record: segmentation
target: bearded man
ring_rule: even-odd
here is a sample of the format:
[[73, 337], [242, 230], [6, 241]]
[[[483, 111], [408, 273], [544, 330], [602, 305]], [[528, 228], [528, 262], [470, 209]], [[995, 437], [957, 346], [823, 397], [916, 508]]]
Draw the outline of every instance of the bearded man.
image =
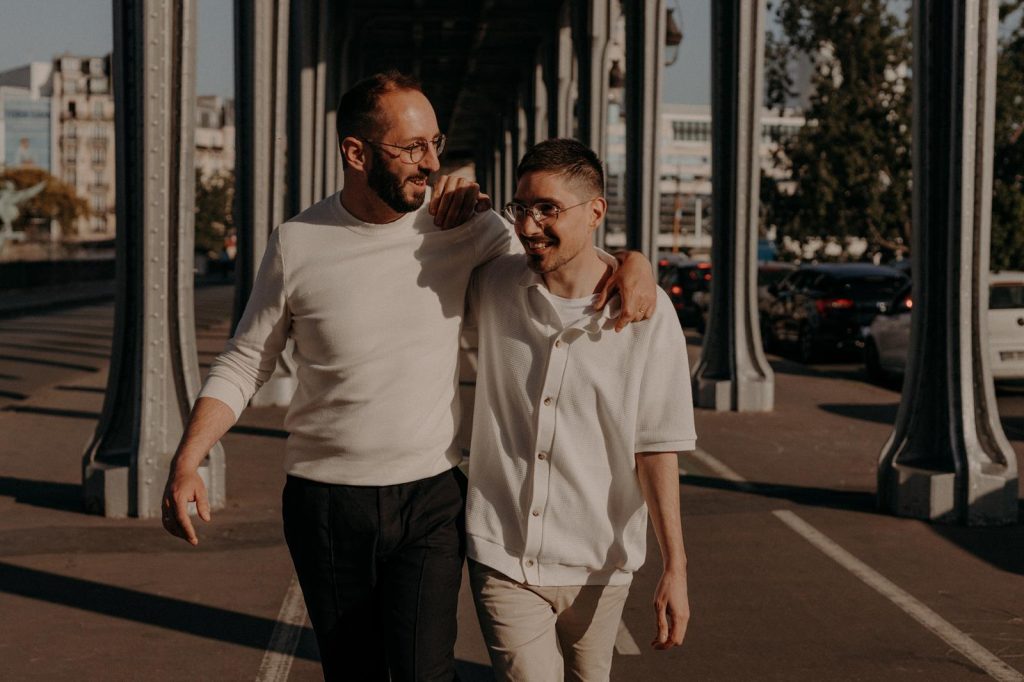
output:
[[[342, 96], [337, 113], [338, 138], [344, 171], [344, 188], [273, 230], [249, 301], [235, 334], [213, 365], [196, 402], [172, 464], [163, 503], [165, 529], [193, 544], [199, 543], [186, 509], [193, 500], [202, 519], [210, 521], [206, 490], [196, 470], [212, 446], [233, 425], [253, 394], [271, 375], [287, 340], [293, 339], [298, 386], [286, 417], [285, 485], [283, 503], [285, 534], [319, 645], [326, 680], [453, 680], [457, 601], [465, 549], [464, 514], [466, 482], [458, 468], [462, 452], [453, 444], [459, 421], [457, 355], [467, 287], [474, 268], [514, 248], [510, 230], [492, 210], [476, 211], [480, 189], [473, 183], [448, 179], [445, 192], [427, 203], [429, 175], [438, 171], [445, 142], [432, 107], [415, 80], [394, 71], [365, 78]], [[637, 254], [623, 257], [622, 275], [610, 284], [621, 289], [628, 310], [651, 310], [656, 290], [646, 260]], [[620, 316], [620, 324], [646, 317], [641, 313]]]

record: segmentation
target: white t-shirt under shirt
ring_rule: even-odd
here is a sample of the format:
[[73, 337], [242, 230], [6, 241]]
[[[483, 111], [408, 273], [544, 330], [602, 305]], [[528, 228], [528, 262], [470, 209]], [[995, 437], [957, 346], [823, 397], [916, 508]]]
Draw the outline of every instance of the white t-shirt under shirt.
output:
[[457, 361], [466, 290], [474, 267], [510, 250], [511, 233], [507, 224], [491, 210], [477, 215], [460, 227], [444, 231], [434, 226], [425, 206], [392, 223], [374, 226], [358, 220], [343, 208], [337, 193], [273, 230], [247, 308], [225, 352], [216, 359], [199, 396], [222, 399], [238, 416], [259, 387], [270, 377], [288, 338], [293, 338], [298, 387], [284, 422], [289, 433], [284, 466], [289, 474], [327, 483], [362, 485], [389, 485], [427, 478], [452, 468], [462, 456], [452, 442], [459, 422]]
[[627, 584], [646, 557], [647, 512], [635, 470], [635, 453], [692, 450], [695, 445], [691, 387], [683, 334], [668, 296], [659, 289], [657, 309], [651, 319], [614, 332], [617, 298], [599, 313], [586, 311], [591, 301], [558, 299], [549, 292], [540, 276], [528, 269], [525, 255], [505, 255], [475, 271], [468, 298], [478, 333], [477, 386], [471, 449], [467, 526], [469, 556], [517, 581], [537, 585]]

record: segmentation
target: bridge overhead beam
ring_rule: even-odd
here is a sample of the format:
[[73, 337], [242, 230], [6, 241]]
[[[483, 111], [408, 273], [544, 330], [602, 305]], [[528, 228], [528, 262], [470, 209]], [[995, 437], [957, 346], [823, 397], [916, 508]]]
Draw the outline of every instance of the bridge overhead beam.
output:
[[913, 220], [912, 247], [915, 285], [910, 354], [894, 430], [881, 453], [878, 472], [879, 502], [884, 509], [901, 516], [975, 525], [1016, 523], [1018, 513], [1018, 477], [1015, 456], [1003, 432], [994, 395], [987, 335], [989, 249], [991, 209], [995, 80], [998, 31], [996, 0], [968, 0], [952, 3], [936, 0], [919, 0], [913, 4], [914, 60]]
[[626, 158], [625, 179], [627, 248], [643, 252], [654, 264], [656, 259], [660, 198], [660, 172], [659, 151], [660, 107], [666, 15], [665, 0], [648, 0], [644, 2], [623, 2], [626, 23], [625, 52], [626, 56], [625, 85], [626, 119]]
[[[114, 0], [114, 86], [116, 106], [118, 222], [117, 243], [117, 289], [113, 351], [102, 416], [93, 439], [83, 457], [83, 486], [87, 510], [113, 517], [135, 516], [145, 518], [158, 516], [169, 465], [199, 384], [193, 311], [195, 32], [196, 1]], [[223, 450], [217, 445], [200, 468], [214, 508], [223, 507], [225, 499]]]
[[771, 411], [774, 399], [774, 376], [762, 350], [756, 296], [760, 161], [760, 115], [763, 92], [763, 62], [765, 27], [765, 0], [717, 0], [712, 5], [712, 133], [714, 232], [712, 247], [713, 273], [710, 314], [700, 360], [694, 371], [694, 403], [720, 411]]

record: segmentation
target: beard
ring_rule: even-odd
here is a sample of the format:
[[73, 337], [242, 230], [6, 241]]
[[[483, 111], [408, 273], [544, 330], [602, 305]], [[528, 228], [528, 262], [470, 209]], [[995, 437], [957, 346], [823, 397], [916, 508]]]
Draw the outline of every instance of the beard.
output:
[[407, 213], [420, 209], [425, 199], [425, 191], [408, 197], [403, 191], [407, 180], [417, 178], [427, 179], [429, 173], [419, 169], [417, 174], [403, 178], [389, 171], [387, 167], [387, 161], [380, 155], [376, 149], [371, 147], [372, 164], [367, 173], [367, 182], [369, 187], [393, 210], [400, 213]]

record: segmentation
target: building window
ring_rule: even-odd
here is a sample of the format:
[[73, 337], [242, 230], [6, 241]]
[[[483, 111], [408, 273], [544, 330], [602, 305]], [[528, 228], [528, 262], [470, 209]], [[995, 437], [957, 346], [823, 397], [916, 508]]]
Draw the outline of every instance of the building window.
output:
[[105, 164], [107, 159], [107, 150], [105, 141], [94, 139], [92, 147], [92, 163], [95, 165]]
[[710, 140], [710, 122], [706, 121], [693, 121], [677, 120], [672, 122], [673, 140], [680, 141], [706, 142]]
[[65, 140], [64, 147], [64, 161], [68, 164], [73, 164], [77, 162], [77, 147], [76, 140], [72, 137], [70, 137]]
[[80, 71], [81, 67], [79, 59], [71, 57], [63, 57], [60, 61], [60, 70], [67, 73]]
[[73, 187], [77, 185], [77, 176], [76, 169], [73, 167], [65, 169], [64, 178], [65, 182]]
[[93, 114], [94, 118], [103, 118], [104, 114], [104, 101], [93, 101]]
[[93, 233], [100, 234], [107, 232], [106, 225], [106, 218], [101, 215], [97, 215], [92, 217], [92, 229]]
[[107, 205], [106, 196], [103, 194], [97, 193], [92, 195], [92, 208], [97, 213], [106, 213], [107, 209]]
[[103, 59], [99, 58], [94, 58], [89, 60], [89, 74], [96, 76], [102, 76], [104, 73], [104, 68]]

